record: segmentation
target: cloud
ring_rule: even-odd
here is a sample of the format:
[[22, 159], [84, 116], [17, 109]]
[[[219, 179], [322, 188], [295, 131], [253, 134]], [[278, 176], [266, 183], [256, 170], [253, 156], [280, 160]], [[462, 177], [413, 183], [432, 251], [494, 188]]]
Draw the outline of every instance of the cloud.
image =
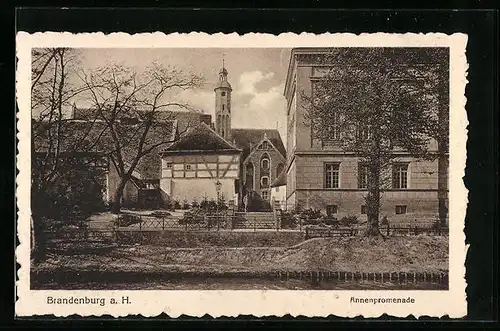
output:
[[[278, 129], [284, 142], [286, 138], [286, 101], [282, 94], [284, 86], [284, 82], [276, 80], [274, 72], [265, 73], [258, 71], [248, 71], [241, 74], [235, 84], [233, 84], [232, 101], [232, 128], [249, 128]], [[215, 93], [210, 89], [199, 89], [195, 90], [186, 90], [177, 94], [174, 99], [186, 103], [215, 117], [214, 111], [215, 105]]]
[[200, 110], [207, 114], [211, 114], [214, 115], [214, 104], [215, 106], [214, 93], [211, 91], [209, 91], [197, 89], [198, 90], [184, 90], [178, 93], [173, 99], [180, 102], [184, 103], [196, 109], [196, 110]]
[[274, 72], [270, 72], [264, 75], [261, 71], [252, 71], [250, 72], [244, 72], [240, 75], [238, 87], [236, 94], [254, 94], [258, 93], [256, 86], [259, 83], [264, 81], [269, 80], [275, 76]]
[[233, 87], [232, 114], [232, 126], [244, 128], [261, 128], [274, 129], [278, 128], [284, 141], [286, 138], [286, 101], [282, 94], [284, 86], [284, 82], [278, 82], [273, 79], [275, 76], [274, 72], [264, 73], [260, 71], [252, 71], [250, 72], [244, 72], [240, 75], [237, 86]]

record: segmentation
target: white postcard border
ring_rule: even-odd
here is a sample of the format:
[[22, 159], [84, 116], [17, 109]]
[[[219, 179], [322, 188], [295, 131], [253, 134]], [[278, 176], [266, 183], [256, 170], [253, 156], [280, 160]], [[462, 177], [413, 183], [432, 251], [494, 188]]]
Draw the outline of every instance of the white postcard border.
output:
[[[466, 158], [467, 124], [465, 88], [467, 68], [466, 53], [467, 36], [463, 34], [444, 35], [440, 33], [418, 34], [394, 34], [382, 33], [357, 35], [345, 33], [332, 34], [286, 33], [278, 35], [251, 33], [243, 35], [236, 34], [176, 33], [167, 35], [159, 32], [131, 35], [124, 33], [82, 33], [78, 34], [49, 32], [29, 34], [25, 32], [19, 32], [16, 39], [18, 60], [16, 80], [16, 87], [18, 107], [18, 148], [17, 165], [19, 172], [17, 177], [18, 235], [20, 243], [16, 250], [17, 261], [21, 266], [18, 272], [16, 312], [17, 316], [45, 315], [66, 316], [73, 314], [84, 316], [100, 316], [106, 314], [118, 317], [136, 313], [150, 318], [164, 312], [171, 317], [185, 315], [198, 317], [208, 314], [214, 317], [246, 315], [263, 316], [282, 316], [288, 314], [294, 316], [325, 317], [331, 315], [346, 317], [377, 317], [385, 313], [396, 317], [416, 316], [445, 316], [456, 318], [466, 316], [465, 271], [465, 260], [467, 249], [465, 242], [464, 225], [467, 203], [467, 192], [463, 180]], [[63, 291], [29, 290], [30, 262], [30, 148], [31, 120], [30, 109], [31, 49], [35, 47], [51, 47], [160, 48], [215, 47], [226, 48], [241, 47], [245, 48], [342, 47], [366, 47], [450, 47], [450, 111], [449, 228], [450, 248], [449, 291], [335, 291], [309, 290], [291, 291], [287, 290], [217, 291], [155, 291], [151, 290], [131, 291]], [[47, 296], [61, 297], [82, 296], [106, 298], [106, 305], [61, 305], [47, 304]], [[382, 303], [356, 304], [350, 302], [351, 298], [415, 298], [415, 304], [386, 304]], [[117, 299], [120, 303], [108, 304], [111, 298]], [[121, 303], [122, 297], [128, 297], [129, 303]]]

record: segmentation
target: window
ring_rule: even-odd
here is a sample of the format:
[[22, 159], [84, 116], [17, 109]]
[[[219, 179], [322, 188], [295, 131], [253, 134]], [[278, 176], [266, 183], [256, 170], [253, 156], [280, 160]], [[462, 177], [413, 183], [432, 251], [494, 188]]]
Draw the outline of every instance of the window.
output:
[[268, 200], [269, 198], [269, 192], [267, 191], [262, 191], [261, 194], [262, 199], [264, 200]]
[[361, 214], [367, 214], [367, 209], [366, 205], [362, 205], [361, 208]]
[[267, 141], [264, 141], [259, 147], [260, 150], [267, 150], [269, 149], [269, 145]]
[[262, 169], [266, 170], [269, 169], [269, 159], [265, 158], [261, 160], [261, 165]]
[[322, 66], [312, 67], [312, 76], [315, 77], [322, 77], [326, 76], [330, 73], [331, 69], [331, 67]]
[[223, 91], [222, 93], [221, 91], [221, 96], [225, 96], [226, 94], [227, 93]]
[[396, 214], [406, 214], [407, 212], [407, 206], [405, 205], [397, 205], [396, 208]]
[[324, 168], [325, 188], [339, 188], [339, 170], [340, 164], [338, 163], [327, 163]]
[[172, 162], [167, 162], [166, 164], [166, 168], [169, 169], [173, 168], [172, 167]]
[[222, 110], [225, 110], [225, 106], [226, 105], [222, 104]]
[[408, 164], [394, 164], [393, 167], [393, 187], [394, 189], [398, 189], [407, 188], [408, 182], [407, 183], [408, 169]]
[[358, 188], [362, 189], [366, 189], [368, 184], [368, 168], [366, 164], [360, 163], [358, 165]]
[[265, 176], [262, 176], [261, 179], [261, 186], [264, 187], [268, 187], [269, 185], [269, 177]]
[[94, 160], [94, 163], [93, 161], [95, 167], [99, 167], [104, 168], [108, 166], [107, 161], [106, 159], [100, 158], [101, 159]]
[[185, 164], [185, 170], [191, 170], [191, 164]]
[[331, 216], [338, 213], [338, 205], [327, 205], [326, 210], [327, 215], [330, 216]]
[[332, 118], [330, 123], [326, 130], [322, 132], [322, 142], [323, 146], [327, 147], [331, 145], [334, 145], [340, 138], [340, 127], [339, 129], [340, 118], [338, 114], [332, 111], [333, 113]]
[[358, 139], [362, 141], [368, 140], [371, 139], [372, 135], [371, 125], [361, 125], [358, 129]]

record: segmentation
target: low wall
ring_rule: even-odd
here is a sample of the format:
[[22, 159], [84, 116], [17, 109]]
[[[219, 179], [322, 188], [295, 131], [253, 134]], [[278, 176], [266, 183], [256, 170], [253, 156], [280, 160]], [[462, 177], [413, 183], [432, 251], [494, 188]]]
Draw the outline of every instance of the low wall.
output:
[[166, 247], [209, 247], [213, 246], [220, 247], [287, 247], [292, 246], [304, 241], [304, 232], [278, 231], [247, 231], [243, 232], [237, 231], [216, 231], [212, 232], [178, 231], [158, 231], [144, 232], [133, 231], [129, 232], [121, 231], [117, 233], [116, 238], [119, 244], [129, 245], [136, 243], [154, 245], [160, 245]]

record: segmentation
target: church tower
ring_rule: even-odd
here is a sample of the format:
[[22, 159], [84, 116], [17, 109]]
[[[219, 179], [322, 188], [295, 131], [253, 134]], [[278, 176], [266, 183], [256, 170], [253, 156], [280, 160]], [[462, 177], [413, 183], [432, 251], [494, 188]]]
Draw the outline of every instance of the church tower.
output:
[[227, 79], [228, 73], [224, 66], [224, 57], [223, 59], [223, 64], [221, 69], [219, 73], [219, 79], [214, 90], [215, 94], [215, 112], [216, 132], [225, 139], [229, 141], [231, 134], [231, 96], [232, 88]]

